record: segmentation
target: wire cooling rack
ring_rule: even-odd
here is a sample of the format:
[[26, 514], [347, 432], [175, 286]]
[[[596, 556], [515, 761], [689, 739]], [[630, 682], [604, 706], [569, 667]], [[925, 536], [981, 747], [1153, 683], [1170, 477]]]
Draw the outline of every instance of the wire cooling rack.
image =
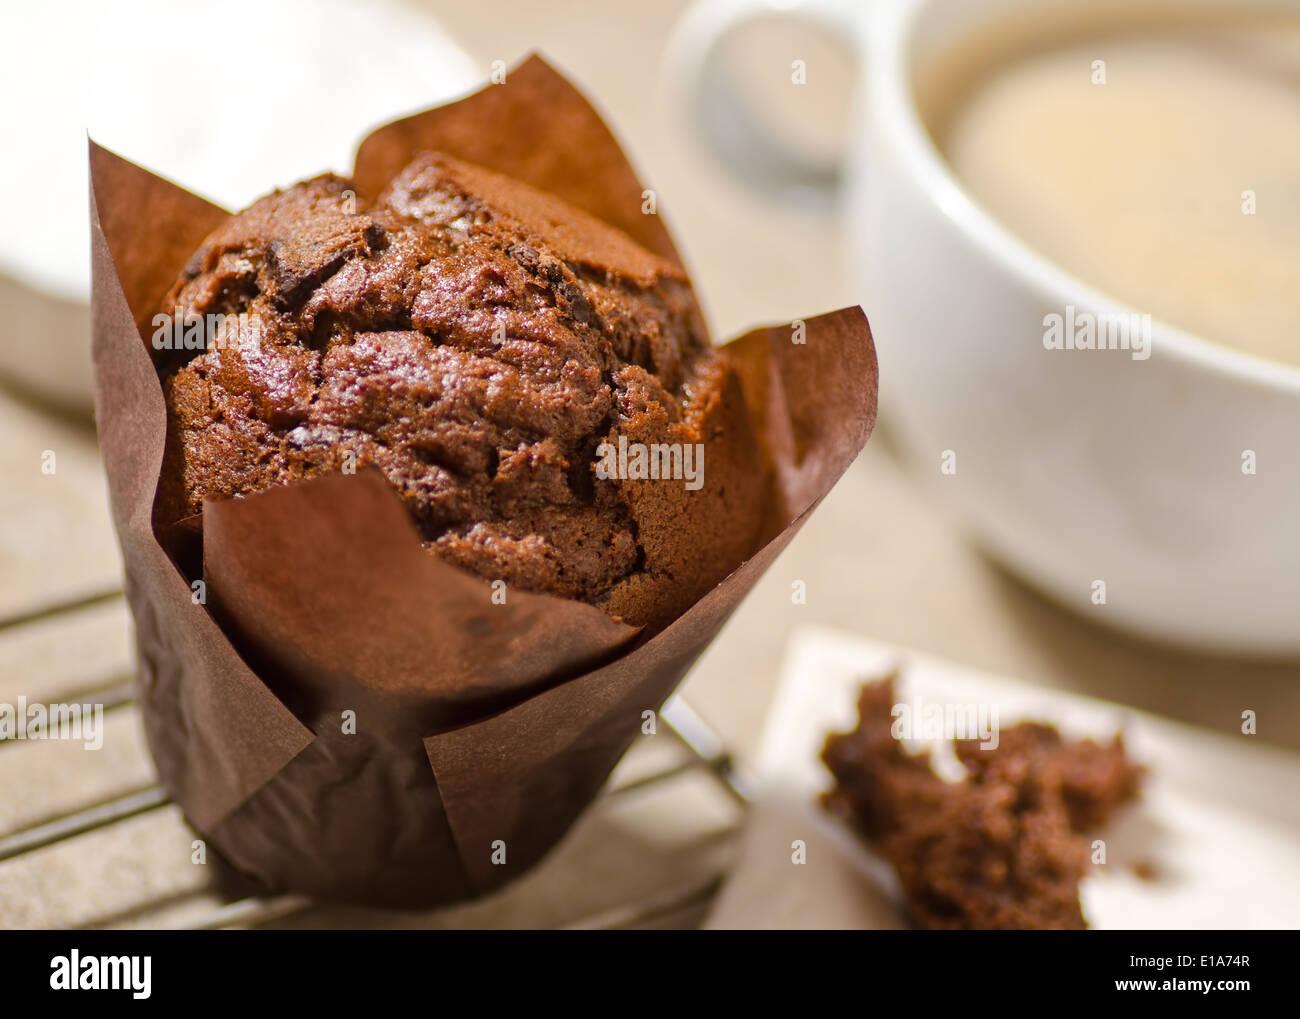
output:
[[[598, 929], [693, 926], [701, 920], [731, 860], [751, 788], [720, 737], [680, 695], [663, 707], [657, 738], [641, 738], [620, 763], [600, 796], [552, 855], [530, 874], [487, 900], [420, 915], [325, 907], [298, 896], [223, 898], [203, 869], [188, 858], [194, 836], [156, 780], [143, 743], [134, 681], [121, 655], [106, 654], [108, 676], [92, 662], [80, 689], [45, 690], [57, 703], [104, 705], [105, 747], [96, 753], [71, 744], [0, 742], [0, 927], [155, 927], [206, 929], [257, 927], [421, 927], [508, 926]], [[98, 650], [89, 634], [128, 623], [120, 592], [113, 591], [0, 621], [0, 648], [83, 641], [87, 657]], [[43, 688], [39, 677], [0, 673], [0, 703], [16, 691]]]

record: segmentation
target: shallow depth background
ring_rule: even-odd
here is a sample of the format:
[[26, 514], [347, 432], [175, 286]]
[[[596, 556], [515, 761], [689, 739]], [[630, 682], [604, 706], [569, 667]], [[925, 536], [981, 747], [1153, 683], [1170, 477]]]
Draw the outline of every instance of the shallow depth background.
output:
[[[1107, 608], [1088, 605], [1088, 590], [1079, 591], [1080, 617], [1048, 604], [1000, 571], [967, 543], [943, 504], [922, 493], [891, 456], [889, 422], [883, 419], [866, 450], [736, 615], [684, 685], [685, 695], [741, 755], [753, 753], [788, 631], [802, 621], [832, 624], [1040, 684], [1114, 700], [1230, 734], [1238, 733], [1243, 709], [1256, 711], [1260, 740], [1300, 749], [1300, 666], [1211, 659], [1122, 639], [1098, 624]], [[486, 76], [495, 59], [513, 64], [531, 49], [543, 53], [594, 99], [627, 147], [678, 239], [719, 340], [761, 323], [784, 322], [857, 302], [840, 259], [841, 241], [835, 214], [780, 205], [753, 194], [719, 165], [668, 98], [662, 63], [673, 24], [686, 5], [679, 0], [650, 4], [555, 0], [543, 5], [481, 0], [469, 4], [408, 2], [438, 18]], [[0, 667], [0, 693], [40, 690], [39, 677], [57, 674], [68, 683], [113, 669], [129, 676], [128, 633], [117, 591], [121, 575], [92, 428], [4, 390], [0, 392]], [[845, 115], [852, 71], [836, 44], [772, 24], [745, 33], [746, 52], [734, 58], [755, 92], [808, 145], [834, 146], [835, 126]], [[0, 922], [41, 917], [0, 888]], [[41, 620], [44, 608], [85, 600], [70, 632], [68, 618]], [[808, 86], [789, 86], [790, 60], [808, 61]], [[0, 800], [0, 832], [28, 809]], [[57, 450], [57, 474], [41, 473], [42, 452]], [[793, 605], [790, 592], [795, 581], [806, 583], [807, 604]], [[6, 788], [22, 788], [23, 777], [4, 767]], [[24, 894], [28, 905], [41, 891], [33, 884]], [[122, 879], [148, 883], [142, 869]], [[304, 165], [303, 177], [324, 168]], [[891, 384], [885, 363], [880, 384]]]

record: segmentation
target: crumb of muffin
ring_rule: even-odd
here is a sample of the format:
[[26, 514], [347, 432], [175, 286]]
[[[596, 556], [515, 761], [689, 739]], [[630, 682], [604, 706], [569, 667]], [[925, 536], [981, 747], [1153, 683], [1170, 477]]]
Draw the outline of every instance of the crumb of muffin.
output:
[[[172, 322], [220, 321], [201, 349], [163, 350], [157, 358], [168, 410], [168, 440], [154, 521], [198, 530], [204, 498], [232, 498], [324, 473], [377, 468], [401, 497], [429, 553], [491, 580], [594, 603], [633, 624], [659, 625], [675, 617], [751, 552], [758, 533], [763, 471], [737, 379], [711, 344], [689, 281], [679, 265], [643, 249], [625, 235], [556, 199], [495, 173], [434, 153], [414, 160], [373, 202], [358, 197], [346, 178], [327, 174], [270, 195], [225, 222], [198, 250], [159, 307]], [[597, 449], [620, 436], [644, 444], [705, 445], [707, 464], [703, 487], [596, 476]]]
[[1135, 877], [1144, 882], [1154, 882], [1159, 880], [1160, 876], [1160, 872], [1154, 863], [1149, 860], [1143, 859], [1134, 862], [1130, 868]]
[[933, 770], [930, 754], [909, 754], [892, 733], [895, 675], [863, 685], [858, 701], [859, 723], [854, 731], [829, 734], [821, 756], [836, 783], [822, 798], [826, 809], [852, 826], [878, 849], [896, 870], [913, 922], [928, 929], [1082, 929], [1087, 926], [1077, 889], [1089, 866], [1089, 832], [1106, 823], [1116, 809], [1137, 795], [1145, 769], [1128, 760], [1120, 734], [1107, 744], [1087, 739], [1067, 742], [1053, 726], [1025, 721], [1000, 732], [997, 747], [983, 749], [976, 738], [952, 741], [965, 775], [957, 782], [946, 781]]

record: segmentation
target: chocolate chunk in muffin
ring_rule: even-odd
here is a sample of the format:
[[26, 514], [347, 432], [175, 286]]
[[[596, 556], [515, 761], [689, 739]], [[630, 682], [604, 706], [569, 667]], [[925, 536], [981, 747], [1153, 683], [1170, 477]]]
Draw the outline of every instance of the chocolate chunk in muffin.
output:
[[[202, 350], [167, 350], [158, 359], [169, 415], [168, 443], [155, 521], [198, 528], [203, 499], [236, 497], [327, 472], [379, 469], [399, 494], [430, 553], [487, 578], [597, 604], [628, 622], [657, 626], [675, 617], [753, 551], [765, 478], [738, 380], [711, 345], [691, 286], [680, 266], [640, 248], [629, 237], [554, 198], [506, 177], [434, 153], [418, 157], [371, 202], [354, 194], [347, 179], [328, 174], [275, 193], [234, 216], [208, 237], [161, 304], [162, 313], [178, 323], [204, 321], [208, 341]], [[633, 445], [704, 448], [702, 484], [689, 489], [684, 478], [601, 477], [596, 464], [621, 437]]]
[[954, 740], [956, 756], [966, 770], [964, 780], [949, 783], [934, 772], [929, 755], [909, 755], [893, 735], [894, 680], [893, 676], [863, 686], [858, 702], [859, 726], [851, 732], [830, 734], [821, 756], [837, 781], [824, 798], [825, 806], [876, 845], [898, 874], [913, 920], [920, 926], [935, 929], [1080, 929], [1086, 927], [1077, 886], [1088, 870], [1090, 842], [1085, 834], [1106, 822], [1120, 805], [1136, 797], [1144, 769], [1127, 759], [1121, 736], [1104, 745], [1091, 740], [1065, 741], [1052, 726], [1026, 722], [1001, 731], [996, 748], [982, 748], [978, 740]]

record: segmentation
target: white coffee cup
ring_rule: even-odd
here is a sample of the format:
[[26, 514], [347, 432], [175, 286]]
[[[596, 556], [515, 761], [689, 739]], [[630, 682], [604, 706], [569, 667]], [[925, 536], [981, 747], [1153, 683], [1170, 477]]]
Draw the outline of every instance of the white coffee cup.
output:
[[[960, 512], [977, 541], [1042, 592], [1091, 619], [1134, 633], [1209, 650], [1262, 655], [1300, 654], [1300, 370], [1223, 347], [1155, 321], [1145, 361], [1124, 350], [1064, 351], [1044, 347], [1045, 316], [1067, 312], [1132, 313], [1033, 251], [972, 201], [934, 146], [917, 109], [913, 85], [930, 60], [996, 19], [1051, 7], [1077, 7], [1081, 0], [886, 0], [863, 6], [817, 0], [707, 0], [691, 9], [679, 29], [670, 66], [696, 116], [729, 164], [752, 180], [802, 191], [837, 188], [853, 272], [879, 351], [882, 413], [917, 475]], [[714, 49], [745, 19], [778, 12], [815, 22], [851, 41], [862, 66], [848, 159], [842, 168], [806, 163], [762, 133], [762, 119], [736, 88], [717, 88]]]

